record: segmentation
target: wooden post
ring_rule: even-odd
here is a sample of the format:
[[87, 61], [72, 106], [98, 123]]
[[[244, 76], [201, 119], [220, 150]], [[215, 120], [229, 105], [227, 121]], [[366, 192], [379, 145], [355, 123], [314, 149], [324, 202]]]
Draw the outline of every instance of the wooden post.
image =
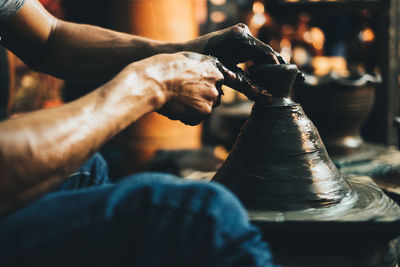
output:
[[[196, 1], [204, 1], [202, 0], [117, 0], [115, 7], [115, 17], [117, 29], [145, 37], [158, 40], [176, 42], [185, 41], [194, 38], [198, 35], [198, 25], [196, 19]], [[145, 170], [148, 162], [157, 150], [162, 149], [193, 149], [201, 147], [201, 126], [194, 127], [185, 125], [180, 122], [170, 120], [156, 113], [153, 113], [144, 117], [135, 123], [121, 134], [117, 139], [118, 146], [122, 148], [125, 163], [123, 165], [128, 167], [124, 170], [124, 174]]]

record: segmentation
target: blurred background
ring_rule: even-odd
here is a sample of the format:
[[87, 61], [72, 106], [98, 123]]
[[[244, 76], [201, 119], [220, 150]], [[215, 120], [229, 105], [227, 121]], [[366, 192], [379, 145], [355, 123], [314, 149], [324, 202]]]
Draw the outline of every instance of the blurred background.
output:
[[[380, 149], [397, 149], [399, 142], [398, 128], [399, 122], [399, 55], [400, 5], [397, 0], [90, 0], [41, 0], [44, 6], [56, 16], [74, 22], [91, 24], [165, 41], [180, 42], [242, 22], [247, 24], [254, 35], [269, 44], [289, 62], [297, 64], [306, 75], [305, 83], [294, 88], [293, 98], [302, 104], [306, 113], [318, 128], [330, 154], [339, 160], [351, 156], [370, 153], [372, 144]], [[103, 153], [109, 162], [112, 176], [118, 178], [128, 173], [149, 170], [166, 171], [191, 178], [200, 178], [216, 170], [228, 154], [243, 123], [250, 114], [252, 103], [243, 96], [224, 86], [225, 95], [222, 99], [222, 105], [215, 110], [212, 116], [200, 126], [190, 127], [155, 114], [148, 115], [118, 135], [103, 148]], [[71, 84], [47, 75], [33, 72], [17, 58], [7, 51], [2, 51], [1, 56], [8, 59], [1, 67], [8, 70], [8, 79], [0, 79], [7, 82], [1, 86], [9, 89], [1, 93], [8, 102], [2, 103], [1, 117], [14, 116], [33, 110], [54, 107], [75, 99], [94, 88], [84, 84]], [[68, 90], [71, 86], [81, 90]], [[77, 91], [81, 91], [80, 95], [71, 95]], [[241, 64], [241, 68], [246, 68], [247, 64]]]

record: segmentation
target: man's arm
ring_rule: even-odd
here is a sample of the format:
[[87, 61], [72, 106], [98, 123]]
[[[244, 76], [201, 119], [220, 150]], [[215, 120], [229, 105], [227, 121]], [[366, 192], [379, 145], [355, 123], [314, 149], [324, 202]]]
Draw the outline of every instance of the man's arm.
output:
[[107, 81], [128, 64], [160, 53], [173, 53], [182, 50], [182, 45], [161, 42], [89, 25], [77, 24], [63, 21], [54, 17], [36, 0], [27, 0], [21, 9], [9, 19], [0, 23], [0, 31], [3, 45], [12, 51], [32, 68], [67, 80], [88, 83], [99, 83]]
[[71, 23], [60, 20], [49, 14], [37, 0], [27, 0], [19, 12], [8, 20], [0, 23], [0, 32], [2, 36], [2, 43], [34, 69], [43, 72], [68, 80], [86, 83], [99, 83], [107, 81], [128, 64], [160, 53], [173, 53], [181, 51], [189, 51], [217, 57], [227, 68], [221, 70], [224, 74], [227, 85], [244, 93], [252, 99], [258, 91], [246, 77], [242, 70], [236, 67], [237, 63], [249, 61], [264, 63], [285, 63], [281, 56], [269, 46], [254, 38], [244, 24], [239, 24], [223, 30], [205, 35], [190, 41], [182, 43], [166, 43], [88, 25]]
[[199, 119], [210, 114], [218, 96], [218, 92], [215, 86], [223, 77], [216, 66], [215, 59], [208, 57], [192, 57], [187, 54], [178, 53], [169, 55], [157, 55], [129, 65], [112, 80], [89, 94], [77, 100], [57, 108], [37, 111], [9, 120], [0, 123], [0, 214], [11, 210], [45, 192], [50, 188], [64, 180], [104, 143], [124, 128], [145, 114], [162, 108], [164, 115], [177, 119], [189, 124], [200, 123]]

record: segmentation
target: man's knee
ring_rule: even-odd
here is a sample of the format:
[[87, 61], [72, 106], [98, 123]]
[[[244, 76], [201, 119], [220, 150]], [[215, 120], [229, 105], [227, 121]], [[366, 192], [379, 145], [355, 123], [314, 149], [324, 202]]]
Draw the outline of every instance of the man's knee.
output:
[[100, 153], [96, 153], [87, 161], [75, 172], [71, 174], [68, 178], [56, 191], [60, 190], [62, 191], [75, 189], [79, 189], [96, 185], [100, 185], [110, 183], [110, 180], [108, 174], [108, 166], [106, 162]]
[[228, 189], [224, 186], [220, 184], [213, 182], [207, 183], [200, 183], [196, 185], [198, 191], [202, 198], [200, 201], [205, 201], [209, 203], [208, 209], [210, 214], [216, 217], [216, 219], [225, 221], [233, 219], [234, 221], [243, 220], [247, 220], [247, 214], [243, 206], [236, 196]]
[[135, 195], [141, 201], [143, 205], [158, 206], [162, 206], [172, 208], [178, 208], [195, 214], [199, 213], [213, 217], [217, 220], [228, 220], [232, 219], [236, 222], [247, 222], [247, 215], [242, 205], [235, 195], [221, 184], [212, 182], [192, 181], [184, 180], [168, 174], [158, 173], [143, 173], [125, 178], [118, 185], [120, 191], [132, 191], [126, 193]]

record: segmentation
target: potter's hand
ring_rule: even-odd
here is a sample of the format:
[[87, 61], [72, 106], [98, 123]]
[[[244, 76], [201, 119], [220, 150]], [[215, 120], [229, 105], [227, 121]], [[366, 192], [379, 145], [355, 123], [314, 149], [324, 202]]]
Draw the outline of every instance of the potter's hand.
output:
[[186, 43], [185, 49], [196, 52], [217, 57], [227, 68], [221, 70], [224, 74], [226, 86], [227, 85], [243, 93], [252, 100], [258, 95], [258, 88], [252, 84], [241, 68], [240, 70], [236, 65], [243, 62], [252, 61], [257, 64], [282, 64], [286, 63], [284, 59], [268, 45], [253, 37], [246, 25], [242, 24], [238, 24], [232, 27], [205, 35]]
[[255, 63], [266, 64], [270, 63], [273, 64], [286, 63], [282, 57], [268, 45], [253, 37], [247, 26], [241, 23], [231, 27], [205, 35], [190, 41], [186, 44], [188, 49], [203, 54], [214, 56], [216, 57], [227, 66], [230, 67], [242, 62], [252, 61]]
[[216, 58], [211, 57], [189, 52], [184, 52], [180, 53], [155, 56], [157, 61], [156, 66], [154, 66], [152, 72], [160, 72], [151, 74], [156, 75], [163, 86], [166, 98], [166, 102], [158, 112], [174, 120], [179, 120], [188, 125], [195, 125], [199, 123], [212, 112], [212, 108], [219, 104], [221, 94], [220, 87], [223, 82], [223, 74], [218, 70]]

